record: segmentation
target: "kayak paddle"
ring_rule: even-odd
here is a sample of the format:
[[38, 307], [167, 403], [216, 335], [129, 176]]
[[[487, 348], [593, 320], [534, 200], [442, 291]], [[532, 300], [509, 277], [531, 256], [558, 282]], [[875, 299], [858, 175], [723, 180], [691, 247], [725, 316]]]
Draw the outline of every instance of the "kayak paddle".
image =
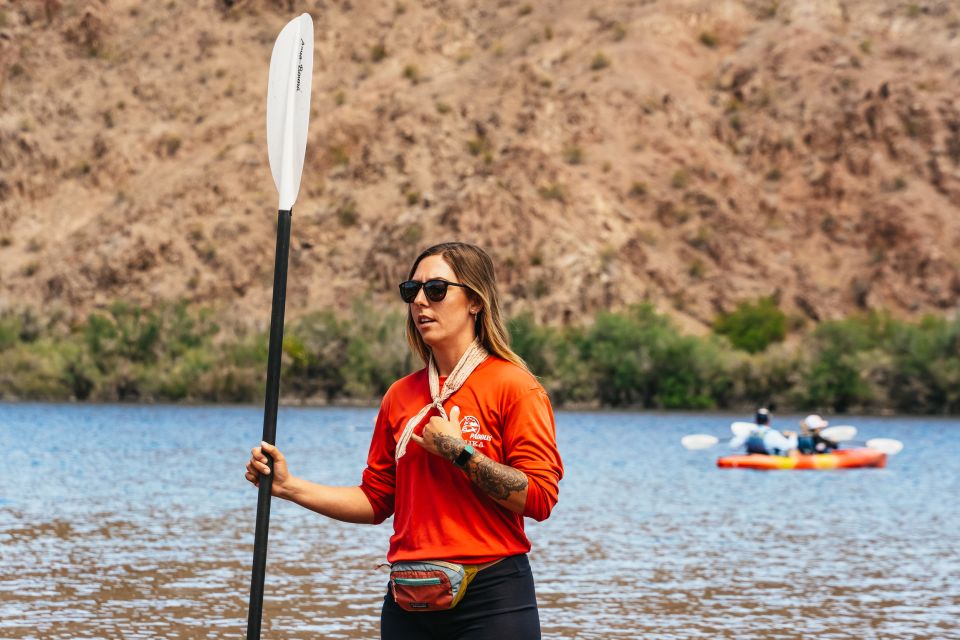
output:
[[[727, 438], [721, 439], [712, 435], [704, 434], [692, 434], [682, 437], [681, 442], [682, 446], [689, 450], [700, 450], [709, 448], [717, 444], [722, 441], [727, 442], [733, 438]], [[735, 437], [746, 437], [757, 425], [747, 422], [735, 422], [731, 424], [731, 430]]]
[[839, 425], [824, 428], [818, 433], [822, 438], [831, 442], [836, 443], [846, 442], [854, 439], [857, 434], [857, 427], [846, 425]]
[[700, 450], [709, 448], [715, 445], [719, 442], [718, 438], [714, 436], [706, 434], [693, 434], [685, 436], [681, 439], [682, 446], [689, 450]]
[[[279, 196], [279, 204], [263, 431], [263, 441], [275, 445], [276, 424], [278, 404], [286, 287], [292, 208], [299, 190], [305, 154], [310, 107], [312, 70], [313, 24], [310, 15], [305, 13], [287, 23], [278, 37], [272, 52], [269, 72], [267, 110], [267, 132], [269, 164]], [[273, 473], [260, 476], [247, 632], [246, 640], [258, 640], [260, 636]], [[273, 459], [268, 455], [268, 466], [273, 470]]]
[[902, 442], [898, 440], [890, 438], [875, 438], [866, 441], [866, 446], [892, 456], [897, 454], [902, 450], [904, 446]]

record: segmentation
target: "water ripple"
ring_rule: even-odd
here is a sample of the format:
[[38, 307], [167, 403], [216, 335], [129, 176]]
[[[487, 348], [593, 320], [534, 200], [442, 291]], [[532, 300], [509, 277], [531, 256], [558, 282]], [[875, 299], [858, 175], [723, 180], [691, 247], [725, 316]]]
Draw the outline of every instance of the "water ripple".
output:
[[[960, 565], [953, 534], [960, 526], [960, 509], [952, 498], [960, 487], [956, 466], [960, 446], [960, 421], [923, 419], [848, 419], [866, 435], [902, 438], [908, 446], [886, 469], [819, 473], [767, 473], [715, 469], [712, 452], [687, 452], [678, 446], [680, 435], [695, 432], [723, 433], [731, 417], [686, 414], [576, 413], [558, 413], [560, 443], [567, 469], [559, 504], [549, 521], [528, 524], [545, 638], [705, 638], [960, 638]], [[241, 477], [249, 447], [259, 439], [259, 408], [0, 405], [0, 436], [19, 443], [6, 457], [12, 472], [0, 478], [0, 638], [239, 638], [245, 628], [256, 494]], [[263, 631], [272, 638], [376, 638], [386, 577], [374, 566], [383, 559], [391, 527], [357, 527], [329, 521], [286, 503], [273, 503]], [[280, 413], [280, 442], [297, 473], [328, 484], [355, 484], [364, 463], [372, 410], [287, 410]]]

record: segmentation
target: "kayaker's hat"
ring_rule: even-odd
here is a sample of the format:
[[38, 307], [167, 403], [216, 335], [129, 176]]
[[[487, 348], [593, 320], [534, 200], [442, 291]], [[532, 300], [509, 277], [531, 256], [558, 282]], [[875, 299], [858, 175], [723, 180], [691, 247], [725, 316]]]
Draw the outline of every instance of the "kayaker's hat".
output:
[[805, 426], [811, 429], [819, 429], [827, 426], [829, 423], [820, 416], [816, 414], [811, 414], [806, 417], [803, 422]]
[[765, 408], [762, 408], [757, 410], [755, 418], [755, 423], [759, 425], [769, 425], [770, 421], [770, 414], [769, 410]]

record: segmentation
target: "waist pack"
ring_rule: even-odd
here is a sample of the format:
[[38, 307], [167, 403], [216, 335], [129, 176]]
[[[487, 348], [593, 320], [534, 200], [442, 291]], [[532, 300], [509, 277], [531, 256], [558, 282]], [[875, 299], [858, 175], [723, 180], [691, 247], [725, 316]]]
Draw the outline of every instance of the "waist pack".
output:
[[407, 611], [432, 611], [452, 609], [462, 600], [470, 583], [478, 572], [478, 565], [464, 565], [443, 561], [404, 561], [391, 564], [390, 586], [393, 597], [398, 606]]

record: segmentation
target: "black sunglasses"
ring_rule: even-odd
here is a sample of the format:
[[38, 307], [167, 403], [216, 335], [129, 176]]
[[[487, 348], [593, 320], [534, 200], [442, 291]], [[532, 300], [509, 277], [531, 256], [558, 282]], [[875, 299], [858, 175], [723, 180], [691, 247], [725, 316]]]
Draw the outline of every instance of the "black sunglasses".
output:
[[470, 288], [463, 284], [450, 282], [440, 279], [432, 279], [425, 282], [421, 282], [413, 280], [402, 282], [399, 286], [401, 298], [407, 303], [412, 303], [415, 299], [420, 289], [423, 288], [426, 298], [433, 302], [437, 302], [441, 301], [446, 297], [448, 286], [455, 286], [467, 289]]

